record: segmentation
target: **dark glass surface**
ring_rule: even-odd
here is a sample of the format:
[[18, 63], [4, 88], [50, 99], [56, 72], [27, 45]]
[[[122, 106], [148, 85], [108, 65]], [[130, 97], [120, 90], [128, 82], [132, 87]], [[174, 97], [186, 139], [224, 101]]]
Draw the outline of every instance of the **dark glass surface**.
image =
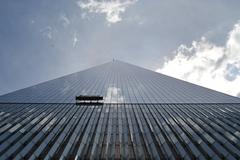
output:
[[0, 159], [36, 159], [53, 158], [57, 159], [62, 158], [89, 158], [93, 159], [100, 158], [119, 158], [174, 159], [180, 158], [191, 159], [239, 159], [240, 155], [240, 104], [105, 104], [101, 106], [79, 106], [72, 104], [0, 104]]

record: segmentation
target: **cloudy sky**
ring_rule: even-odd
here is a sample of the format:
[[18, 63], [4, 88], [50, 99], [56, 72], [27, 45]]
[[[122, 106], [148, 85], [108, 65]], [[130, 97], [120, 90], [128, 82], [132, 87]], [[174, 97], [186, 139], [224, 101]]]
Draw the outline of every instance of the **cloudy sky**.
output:
[[109, 61], [114, 58], [131, 63], [181, 79], [236, 96], [240, 94], [240, 0], [234, 0], [153, 0], [149, 1], [141, 0], [43, 0], [38, 1], [22, 0], [2, 0], [0, 8], [0, 95], [9, 92], [32, 85]]

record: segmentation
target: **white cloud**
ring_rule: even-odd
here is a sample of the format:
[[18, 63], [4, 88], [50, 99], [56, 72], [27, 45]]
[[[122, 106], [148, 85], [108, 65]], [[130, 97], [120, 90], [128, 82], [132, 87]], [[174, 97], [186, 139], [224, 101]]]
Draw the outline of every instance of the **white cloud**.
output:
[[166, 60], [162, 68], [157, 69], [157, 73], [158, 72], [174, 77], [184, 80], [216, 90], [222, 92], [235, 96], [239, 96], [240, 90], [240, 22], [234, 25], [233, 30], [229, 32], [229, 36], [224, 46], [219, 46], [214, 44], [210, 42], [204, 37], [199, 41], [193, 41], [190, 47], [185, 45], [181, 45], [175, 52], [175, 57], [172, 59], [166, 59]]
[[77, 44], [78, 40], [77, 34], [75, 33], [74, 32], [73, 41], [73, 48], [75, 48]]
[[125, 12], [126, 8], [133, 4], [137, 2], [139, 0], [105, 0], [101, 1], [93, 0], [89, 0], [86, 2], [78, 1], [77, 3], [80, 8], [88, 10], [88, 12], [92, 13], [96, 13], [105, 14], [106, 16], [106, 20], [110, 23], [108, 24], [116, 23], [122, 20], [121, 14]]
[[44, 28], [40, 30], [40, 31], [44, 37], [49, 38], [47, 39], [52, 39], [53, 37], [53, 36], [52, 34], [53, 30], [51, 26], [48, 26]]
[[64, 14], [63, 14], [61, 15], [60, 16], [60, 20], [62, 23], [64, 27], [66, 27], [71, 23], [68, 17]]
[[33, 24], [35, 23], [35, 20], [31, 20], [30, 23]]

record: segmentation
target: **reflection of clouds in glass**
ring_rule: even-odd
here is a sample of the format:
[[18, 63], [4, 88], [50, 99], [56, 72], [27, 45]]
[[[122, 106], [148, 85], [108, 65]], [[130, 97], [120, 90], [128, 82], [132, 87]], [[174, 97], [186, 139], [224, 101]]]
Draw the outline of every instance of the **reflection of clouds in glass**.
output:
[[107, 89], [107, 93], [105, 99], [104, 97], [104, 102], [107, 103], [122, 103], [124, 102], [124, 98], [121, 92], [121, 89], [116, 87], [110, 87]]
[[82, 91], [81, 89], [80, 95], [87, 95], [87, 93], [85, 89], [83, 89]]
[[71, 82], [67, 80], [65, 80], [63, 84], [62, 89], [60, 91], [61, 95], [62, 93], [63, 95], [68, 93], [71, 89]]

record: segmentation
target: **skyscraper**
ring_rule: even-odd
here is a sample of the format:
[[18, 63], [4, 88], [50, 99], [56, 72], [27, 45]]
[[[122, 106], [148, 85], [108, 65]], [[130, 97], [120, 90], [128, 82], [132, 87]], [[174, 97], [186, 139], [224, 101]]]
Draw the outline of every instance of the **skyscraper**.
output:
[[[62, 77], [4, 95], [0, 96], [0, 159], [116, 159], [212, 159], [240, 159], [240, 99], [215, 91], [186, 82], [126, 63], [118, 61], [113, 61], [108, 63]], [[100, 102], [96, 98], [100, 98]]]

